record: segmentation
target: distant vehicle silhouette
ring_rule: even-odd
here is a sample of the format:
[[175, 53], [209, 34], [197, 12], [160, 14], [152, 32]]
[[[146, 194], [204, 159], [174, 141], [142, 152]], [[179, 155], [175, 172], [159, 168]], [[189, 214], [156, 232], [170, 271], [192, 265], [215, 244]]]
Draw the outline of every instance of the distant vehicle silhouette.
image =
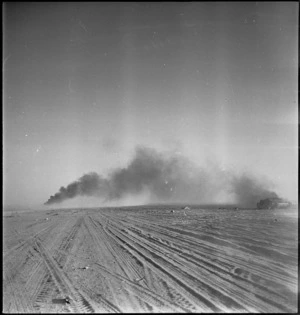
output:
[[257, 209], [285, 209], [291, 207], [292, 203], [288, 201], [280, 198], [268, 198], [260, 200], [257, 204]]

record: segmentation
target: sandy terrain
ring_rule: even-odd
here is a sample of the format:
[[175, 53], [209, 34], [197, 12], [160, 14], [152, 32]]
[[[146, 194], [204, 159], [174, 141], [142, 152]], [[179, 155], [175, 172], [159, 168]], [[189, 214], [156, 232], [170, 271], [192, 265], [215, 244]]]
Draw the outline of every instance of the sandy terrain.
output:
[[4, 313], [19, 312], [103, 312], [107, 313], [124, 312], [297, 312], [298, 224], [297, 210], [207, 210], [194, 208], [184, 211], [179, 208], [161, 207], [135, 208], [82, 209], [43, 211], [4, 217], [3, 288], [3, 309]]

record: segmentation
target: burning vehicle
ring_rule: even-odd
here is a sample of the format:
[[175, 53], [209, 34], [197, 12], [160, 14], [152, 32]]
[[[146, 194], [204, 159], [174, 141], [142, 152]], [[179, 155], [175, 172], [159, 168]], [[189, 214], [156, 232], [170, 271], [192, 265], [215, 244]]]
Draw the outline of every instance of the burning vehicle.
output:
[[287, 200], [279, 198], [268, 198], [260, 200], [257, 204], [257, 209], [285, 209], [291, 207], [292, 203]]

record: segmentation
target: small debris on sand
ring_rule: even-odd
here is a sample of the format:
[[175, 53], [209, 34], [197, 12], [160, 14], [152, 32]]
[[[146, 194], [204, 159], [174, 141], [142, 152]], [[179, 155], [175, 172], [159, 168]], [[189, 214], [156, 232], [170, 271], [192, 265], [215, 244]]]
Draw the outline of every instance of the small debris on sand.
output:
[[139, 282], [145, 278], [143, 277], [139, 279], [139, 278], [134, 279], [135, 282]]
[[83, 269], [84, 270], [89, 269], [89, 266], [85, 266], [83, 267], [79, 267], [76, 269]]
[[70, 300], [67, 296], [66, 298], [60, 298], [52, 299], [52, 303], [57, 304], [70, 304]]

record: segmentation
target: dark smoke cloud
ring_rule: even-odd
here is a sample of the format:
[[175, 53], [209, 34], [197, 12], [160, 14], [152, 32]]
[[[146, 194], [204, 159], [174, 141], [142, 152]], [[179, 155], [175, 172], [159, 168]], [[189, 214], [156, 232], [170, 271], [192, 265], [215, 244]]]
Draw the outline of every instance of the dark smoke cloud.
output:
[[204, 168], [197, 167], [191, 162], [182, 156], [174, 154], [170, 155], [160, 153], [150, 148], [138, 147], [132, 160], [127, 167], [114, 170], [105, 178], [96, 173], [85, 174], [81, 178], [65, 187], [61, 187], [57, 193], [49, 198], [45, 205], [52, 205], [79, 196], [95, 196], [101, 198], [105, 201], [119, 200], [128, 195], [136, 195], [146, 192], [150, 195], [151, 202], [177, 202], [200, 203], [218, 202], [223, 201], [234, 202], [242, 206], [254, 207], [260, 199], [271, 197], [277, 197], [277, 194], [271, 190], [267, 183], [247, 174], [237, 175], [229, 171], [223, 171], [215, 165]]
[[272, 186], [269, 182], [260, 180], [252, 175], [246, 174], [241, 175], [233, 177], [232, 184], [233, 191], [236, 196], [236, 202], [239, 204], [256, 206], [256, 202], [253, 201], [258, 201], [262, 199], [269, 198], [277, 198], [279, 197], [275, 192], [271, 190], [271, 186]]
[[97, 173], [93, 172], [84, 175], [76, 181], [70, 184], [66, 187], [61, 187], [57, 193], [49, 198], [45, 205], [49, 205], [62, 202], [69, 199], [79, 196], [94, 196], [105, 197], [108, 192], [108, 184], [106, 179], [102, 178]]

